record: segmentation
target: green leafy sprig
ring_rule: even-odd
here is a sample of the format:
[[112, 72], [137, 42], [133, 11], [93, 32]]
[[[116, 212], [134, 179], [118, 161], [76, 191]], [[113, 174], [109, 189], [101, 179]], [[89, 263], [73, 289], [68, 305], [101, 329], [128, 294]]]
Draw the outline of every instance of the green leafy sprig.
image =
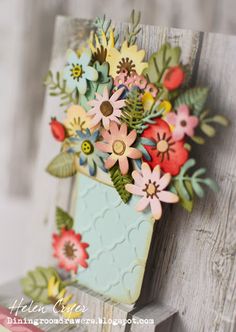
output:
[[125, 189], [125, 185], [133, 182], [132, 176], [130, 174], [124, 175], [122, 175], [120, 169], [118, 165], [114, 165], [111, 169], [110, 172], [110, 176], [114, 186], [118, 193], [124, 203], [128, 203], [128, 202], [132, 195]]
[[[104, 33], [106, 37], [107, 41], [108, 41], [110, 36], [109, 36], [111, 28], [114, 32], [114, 28], [112, 27], [112, 23], [111, 19], [107, 19], [105, 15], [102, 17], [96, 17], [93, 24], [96, 30], [96, 34], [101, 44], [102, 42], [102, 34]], [[116, 43], [119, 37], [118, 33], [114, 34], [115, 43]]]
[[193, 159], [189, 159], [182, 167], [180, 172], [177, 176], [172, 179], [172, 182], [181, 199], [185, 203], [193, 201], [193, 194], [196, 194], [198, 197], [203, 198], [205, 194], [203, 185], [207, 186], [214, 191], [218, 191], [218, 186], [215, 181], [209, 178], [205, 178], [201, 177], [206, 173], [206, 168], [201, 168], [194, 171], [192, 175], [189, 175], [188, 172], [190, 169], [196, 165], [196, 161]]
[[63, 228], [67, 230], [72, 229], [74, 221], [72, 217], [65, 211], [59, 207], [56, 207], [56, 223], [58, 231], [59, 231], [60, 233]]
[[78, 104], [78, 97], [79, 97], [77, 89], [71, 92], [68, 92], [66, 86], [66, 80], [62, 79], [61, 74], [57, 71], [54, 78], [53, 76], [53, 72], [49, 70], [47, 75], [44, 81], [44, 84], [49, 88], [49, 92], [50, 96], [59, 96], [61, 100], [60, 106], [62, 107], [67, 106], [74, 103], [74, 104]]
[[132, 10], [130, 18], [130, 26], [127, 27], [125, 34], [125, 39], [128, 43], [129, 46], [134, 45], [136, 42], [138, 33], [141, 31], [141, 27], [139, 26], [141, 18], [141, 12], [139, 11]]

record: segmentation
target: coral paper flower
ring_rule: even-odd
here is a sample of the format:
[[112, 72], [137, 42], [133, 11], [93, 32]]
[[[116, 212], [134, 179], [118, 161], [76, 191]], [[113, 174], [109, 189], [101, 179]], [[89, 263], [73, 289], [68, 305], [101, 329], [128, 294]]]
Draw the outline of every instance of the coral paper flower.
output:
[[111, 121], [116, 121], [114, 122], [120, 123], [119, 119], [121, 115], [121, 109], [125, 104], [125, 100], [119, 100], [119, 98], [123, 92], [124, 89], [118, 89], [110, 98], [109, 96], [109, 92], [107, 86], [105, 89], [104, 87], [103, 95], [96, 94], [96, 99], [92, 100], [88, 102], [88, 105], [92, 106], [92, 108], [87, 114], [94, 117], [91, 121], [91, 127], [96, 126], [99, 122], [103, 122], [102, 123], [105, 128], [105, 129], [109, 129], [109, 125]]
[[76, 234], [74, 230], [68, 230], [62, 229], [61, 235], [53, 234], [53, 241], [54, 255], [59, 261], [59, 266], [67, 271], [72, 271], [77, 272], [79, 265], [85, 268], [89, 267], [86, 261], [89, 257], [86, 249], [89, 245], [81, 242], [81, 234]]
[[172, 135], [174, 140], [177, 141], [183, 139], [185, 134], [191, 137], [192, 136], [194, 135], [194, 128], [198, 125], [199, 119], [195, 116], [191, 116], [187, 105], [183, 104], [184, 105], [180, 105], [177, 109], [177, 115], [175, 112], [171, 112], [167, 115], [166, 119], [168, 123], [174, 126], [174, 129]]
[[147, 63], [143, 62], [144, 57], [145, 55], [145, 51], [143, 50], [139, 50], [138, 52], [137, 45], [133, 45], [129, 46], [127, 41], [124, 41], [124, 42], [121, 47], [121, 51], [118, 51], [115, 47], [111, 48], [107, 56], [107, 62], [109, 63], [110, 67], [110, 75], [114, 78], [119, 74], [125, 71], [127, 71], [129, 75], [135, 72], [136, 71], [139, 76], [146, 67], [147, 67]]
[[69, 136], [77, 136], [76, 132], [79, 131], [85, 132], [87, 128], [91, 129], [91, 119], [86, 112], [81, 106], [77, 105], [73, 105], [71, 106], [70, 106], [66, 113], [66, 119], [64, 120], [64, 124], [66, 128], [67, 132]]
[[160, 165], [161, 169], [166, 173], [169, 173], [174, 176], [178, 174], [182, 165], [187, 161], [188, 157], [188, 152], [183, 145], [185, 144], [184, 140], [176, 141], [173, 139], [171, 131], [169, 126], [167, 122], [159, 118], [156, 119], [154, 124], [149, 125], [149, 127], [142, 132], [142, 137], [146, 138], [152, 141], [152, 145], [145, 145], [145, 147], [151, 157], [151, 161], [146, 162], [154, 169], [156, 165]]
[[179, 199], [177, 195], [171, 192], [164, 190], [169, 184], [171, 179], [171, 174], [167, 173], [161, 176], [160, 166], [158, 164], [152, 171], [147, 163], [142, 163], [142, 171], [140, 174], [137, 170], [133, 171], [132, 175], [134, 179], [134, 184], [127, 184], [125, 187], [127, 191], [135, 195], [142, 196], [141, 200], [139, 202], [136, 207], [137, 211], [142, 211], [150, 205], [152, 214], [155, 219], [158, 220], [161, 218], [162, 212], [162, 207], [160, 202], [171, 203], [176, 203]]
[[113, 167], [118, 160], [119, 165], [122, 175], [128, 174], [129, 166], [128, 158], [137, 159], [141, 158], [142, 154], [140, 151], [130, 146], [135, 142], [137, 135], [136, 131], [132, 130], [128, 135], [128, 129], [126, 124], [124, 123], [119, 127], [115, 122], [111, 122], [110, 127], [108, 131], [104, 130], [102, 134], [104, 141], [95, 143], [97, 148], [104, 152], [111, 153], [107, 160], [106, 158], [105, 164], [105, 168], [109, 169]]
[[74, 91], [76, 88], [81, 94], [85, 94], [87, 90], [87, 81], [96, 81], [98, 78], [98, 73], [93, 67], [89, 66], [91, 59], [91, 51], [87, 50], [82, 53], [80, 57], [72, 50], [70, 48], [67, 53], [67, 64], [64, 70], [64, 78], [70, 91]]

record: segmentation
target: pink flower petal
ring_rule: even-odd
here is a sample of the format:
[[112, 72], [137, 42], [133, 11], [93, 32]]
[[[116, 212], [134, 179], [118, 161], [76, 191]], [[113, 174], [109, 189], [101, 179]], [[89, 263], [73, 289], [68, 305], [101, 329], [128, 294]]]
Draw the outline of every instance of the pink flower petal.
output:
[[109, 133], [109, 132], [103, 129], [101, 132], [102, 135], [105, 141], [109, 142], [112, 141], [112, 137]]
[[96, 142], [95, 145], [100, 151], [108, 153], [112, 152], [112, 148], [111, 145], [101, 142]]
[[113, 155], [111, 155], [108, 157], [109, 158], [105, 160], [105, 164], [104, 162], [106, 168], [109, 169], [114, 166], [117, 161], [117, 157], [116, 159]]
[[178, 117], [181, 116], [188, 117], [189, 115], [189, 109], [187, 105], [183, 104], [181, 105], [177, 108], [178, 116]]
[[167, 114], [166, 119], [169, 124], [175, 125], [177, 121], [177, 115], [173, 112], [171, 112]]
[[161, 218], [162, 212], [162, 207], [160, 202], [156, 196], [154, 196], [153, 199], [150, 200], [150, 202], [152, 214], [155, 219], [155, 220], [159, 220]]
[[136, 210], [138, 211], [142, 211], [147, 208], [148, 204], [149, 206], [150, 199], [146, 197], [143, 197], [138, 203], [136, 206]]
[[135, 141], [137, 136], [137, 132], [134, 130], [132, 130], [128, 135], [126, 139], [126, 144], [129, 146], [131, 146], [134, 142]]
[[188, 120], [188, 122], [191, 126], [191, 127], [195, 128], [198, 124], [199, 123], [199, 119], [195, 116], [190, 116]]
[[184, 127], [179, 126], [175, 128], [173, 133], [172, 134], [173, 139], [176, 141], [182, 140], [184, 136], [185, 132], [186, 131], [182, 128]]
[[112, 116], [116, 117], [120, 117], [121, 115], [121, 110], [117, 109], [116, 108], [113, 112]]
[[90, 106], [95, 106], [95, 107], [99, 104], [97, 100], [94, 99], [89, 101], [86, 103]]
[[92, 119], [90, 123], [91, 125], [91, 127], [93, 127], [97, 125], [100, 121], [101, 120], [101, 116], [98, 114], [97, 113], [93, 119]]
[[157, 184], [159, 182], [161, 173], [160, 168], [159, 164], [158, 166], [157, 164], [153, 170], [152, 174], [151, 179], [154, 183], [154, 180]]
[[143, 178], [141, 174], [136, 170], [135, 169], [132, 173], [132, 176], [134, 180], [136, 185], [141, 186], [145, 185], [144, 184]]
[[[102, 102], [103, 100], [103, 95], [102, 97], [99, 93], [95, 93], [95, 94], [97, 101]], [[98, 106], [100, 103], [97, 103]]]
[[117, 136], [119, 132], [119, 130], [118, 126], [115, 122], [111, 122], [110, 125], [109, 129], [111, 133], [111, 136], [115, 139]]
[[186, 127], [185, 132], [188, 136], [192, 137], [194, 134], [194, 129], [190, 126], [188, 127]]
[[142, 166], [141, 166], [143, 177], [145, 182], [148, 182], [149, 179], [151, 179], [151, 170], [148, 164], [146, 163], [142, 163]]
[[169, 182], [171, 181], [171, 177], [170, 173], [165, 173], [160, 179], [158, 182], [159, 187], [157, 188], [161, 191], [168, 186]]
[[126, 139], [127, 135], [127, 125], [124, 123], [123, 122], [120, 128], [120, 135], [121, 137]]
[[109, 92], [107, 87], [105, 87], [103, 91], [103, 99], [105, 100], [109, 100]]
[[102, 120], [104, 128], [108, 130], [109, 129], [109, 125], [110, 123], [109, 118], [105, 117], [102, 117]]
[[95, 107], [91, 109], [86, 113], [89, 115], [90, 116], [94, 115], [98, 113], [96, 108]]
[[125, 187], [126, 190], [131, 193], [135, 195], [142, 196], [146, 195], [145, 194], [143, 190], [138, 186], [131, 184], [126, 184]]
[[119, 89], [111, 96], [110, 101], [114, 102], [115, 101], [120, 97], [124, 90], [124, 88], [121, 88]]
[[117, 109], [124, 107], [125, 103], [125, 101], [123, 100], [119, 100], [115, 102], [112, 102], [112, 105], [114, 105], [113, 108], [119, 108]]
[[175, 194], [171, 192], [167, 191], [162, 191], [157, 194], [157, 195], [160, 201], [168, 203], [175, 203], [179, 201], [179, 197]]
[[126, 175], [128, 173], [129, 167], [128, 158], [124, 156], [120, 158], [119, 159], [119, 165], [122, 175]]
[[140, 152], [138, 149], [130, 147], [129, 149], [128, 147], [128, 152], [127, 156], [130, 158], [135, 159], [140, 159], [142, 156], [141, 150]]

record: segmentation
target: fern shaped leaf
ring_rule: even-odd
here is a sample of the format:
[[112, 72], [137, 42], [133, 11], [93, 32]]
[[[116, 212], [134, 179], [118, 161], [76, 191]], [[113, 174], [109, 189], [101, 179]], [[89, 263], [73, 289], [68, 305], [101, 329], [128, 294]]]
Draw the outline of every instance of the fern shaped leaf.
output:
[[192, 110], [195, 115], [199, 116], [203, 109], [207, 99], [209, 89], [205, 87], [195, 87], [197, 88], [193, 88], [189, 89], [182, 94], [175, 100], [174, 107], [176, 108], [182, 104], [185, 104], [189, 106]]
[[118, 165], [114, 165], [111, 169], [110, 172], [110, 176], [114, 186], [118, 193], [124, 203], [128, 203], [128, 202], [132, 195], [125, 189], [125, 185], [133, 182], [133, 180], [130, 174], [124, 175], [122, 175]]

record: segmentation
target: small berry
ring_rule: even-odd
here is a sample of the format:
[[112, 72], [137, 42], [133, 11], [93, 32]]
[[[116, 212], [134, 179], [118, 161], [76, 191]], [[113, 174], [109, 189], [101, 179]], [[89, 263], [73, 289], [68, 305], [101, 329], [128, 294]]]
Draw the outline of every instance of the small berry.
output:
[[61, 142], [64, 141], [64, 140], [66, 136], [66, 130], [64, 126], [61, 122], [57, 121], [56, 118], [51, 118], [50, 127], [51, 125], [51, 131], [53, 136], [56, 140]]
[[183, 83], [185, 78], [185, 74], [183, 70], [180, 66], [177, 66], [169, 68], [165, 75], [163, 84], [166, 89], [170, 91], [174, 90], [180, 87], [182, 83]]

